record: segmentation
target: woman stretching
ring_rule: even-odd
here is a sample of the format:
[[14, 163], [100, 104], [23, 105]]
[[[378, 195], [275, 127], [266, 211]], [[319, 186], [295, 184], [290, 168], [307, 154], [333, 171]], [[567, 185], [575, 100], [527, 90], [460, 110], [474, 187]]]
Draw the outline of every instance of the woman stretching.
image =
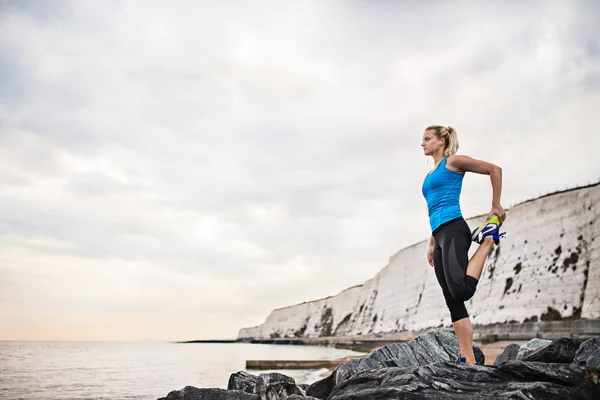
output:
[[[456, 131], [451, 127], [433, 125], [426, 128], [421, 144], [425, 155], [433, 157], [435, 167], [426, 177], [423, 183], [422, 192], [426, 200], [432, 233], [427, 254], [428, 263], [433, 267], [447, 304], [460, 349], [459, 363], [475, 364], [475, 358], [472, 345], [473, 337], [472, 325], [464, 303], [473, 297], [487, 256], [505, 233], [499, 233], [499, 228], [507, 215], [500, 203], [502, 180], [502, 169], [493, 164], [462, 155], [456, 155], [458, 144]], [[465, 172], [473, 172], [490, 176], [492, 189], [492, 208], [484, 223], [472, 232], [462, 216], [459, 204], [462, 183]], [[470, 260], [467, 256], [472, 240], [480, 244]]]

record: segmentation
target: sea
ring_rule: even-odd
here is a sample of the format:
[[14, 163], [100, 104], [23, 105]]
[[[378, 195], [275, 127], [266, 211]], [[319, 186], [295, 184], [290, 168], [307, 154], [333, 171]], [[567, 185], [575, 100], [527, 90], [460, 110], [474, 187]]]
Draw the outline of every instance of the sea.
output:
[[297, 383], [312, 383], [327, 376], [328, 370], [286, 370], [254, 371], [245, 369], [245, 360], [313, 360], [338, 358], [362, 353], [322, 346], [286, 345], [235, 343], [187, 343], [149, 342], [60, 342], [0, 341], [0, 399], [5, 400], [98, 399], [154, 399], [165, 397], [171, 390], [177, 390], [189, 385], [201, 388], [226, 388], [230, 375], [238, 371], [246, 371], [256, 375], [267, 372], [280, 372], [294, 378]]

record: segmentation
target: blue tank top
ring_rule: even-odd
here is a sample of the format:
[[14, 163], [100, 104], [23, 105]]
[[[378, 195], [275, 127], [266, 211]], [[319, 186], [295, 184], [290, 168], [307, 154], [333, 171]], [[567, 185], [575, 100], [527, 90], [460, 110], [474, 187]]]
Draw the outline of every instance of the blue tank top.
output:
[[459, 200], [461, 191], [464, 174], [449, 170], [446, 166], [447, 156], [440, 163], [437, 168], [427, 175], [423, 183], [422, 192], [427, 202], [430, 224], [432, 232], [437, 228], [444, 223], [462, 216], [459, 204]]

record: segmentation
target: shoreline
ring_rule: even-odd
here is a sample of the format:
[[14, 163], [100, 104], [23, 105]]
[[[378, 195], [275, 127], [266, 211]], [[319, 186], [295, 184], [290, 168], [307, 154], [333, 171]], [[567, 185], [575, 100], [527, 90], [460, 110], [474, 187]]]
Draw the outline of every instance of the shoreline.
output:
[[[535, 338], [540, 339], [552, 340], [560, 338], [567, 338], [584, 340], [598, 336], [600, 332], [600, 318], [595, 319], [581, 319], [528, 322], [516, 322], [473, 326], [473, 341], [482, 345], [500, 342], [512, 342], [527, 341]], [[304, 337], [252, 337], [231, 339], [190, 340], [173, 342], [180, 344], [205, 343], [241, 343], [264, 344], [299, 345], [327, 346], [363, 352], [369, 352], [389, 344], [410, 341], [428, 332], [441, 328], [441, 326], [420, 331], [410, 331], [383, 333], [378, 333], [367, 335]], [[444, 328], [452, 329], [449, 326]]]
[[[325, 369], [332, 371], [339, 365], [355, 358], [362, 358], [374, 351], [391, 344], [406, 342], [417, 338], [421, 335], [440, 328], [435, 328], [417, 332], [407, 332], [381, 333], [369, 335], [314, 337], [293, 337], [251, 338], [201, 340], [180, 341], [175, 343], [182, 344], [209, 343], [239, 343], [334, 347], [364, 353], [363, 355], [351, 356], [336, 359], [314, 360], [246, 360], [246, 370], [253, 371], [287, 369], [297, 369], [310, 370]], [[552, 340], [562, 338], [585, 340], [597, 336], [600, 331], [600, 319], [578, 319], [574, 320], [546, 321], [495, 324], [473, 327], [473, 341], [481, 350], [485, 356], [485, 365], [493, 365], [499, 355], [511, 344], [523, 345], [533, 339], [541, 339]]]

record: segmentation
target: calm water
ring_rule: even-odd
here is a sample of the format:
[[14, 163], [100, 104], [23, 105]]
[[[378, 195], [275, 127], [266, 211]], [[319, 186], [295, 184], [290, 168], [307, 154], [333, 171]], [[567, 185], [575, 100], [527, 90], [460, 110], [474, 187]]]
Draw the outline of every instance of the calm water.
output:
[[[226, 388], [230, 374], [245, 369], [245, 360], [250, 359], [296, 359], [300, 360], [336, 358], [358, 353], [350, 351], [324, 347], [250, 344], [235, 343], [227, 344], [176, 344], [157, 342], [0, 342], [0, 400], [28, 399], [155, 399], [165, 396], [172, 390], [186, 386]], [[319, 379], [324, 371], [286, 370], [281, 372], [296, 379], [297, 383], [311, 383]], [[247, 371], [256, 375], [264, 371]]]

